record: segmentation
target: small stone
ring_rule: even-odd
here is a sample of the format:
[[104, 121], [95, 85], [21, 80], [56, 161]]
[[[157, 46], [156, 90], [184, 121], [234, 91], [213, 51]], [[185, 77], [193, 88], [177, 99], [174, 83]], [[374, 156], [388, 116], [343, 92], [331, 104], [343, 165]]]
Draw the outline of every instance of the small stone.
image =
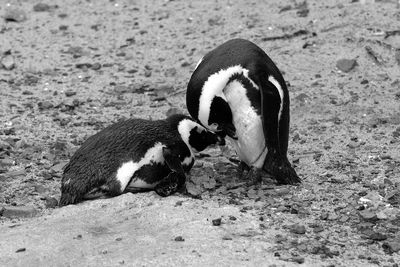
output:
[[174, 240], [178, 242], [182, 242], [186, 240], [181, 236], [177, 236], [177, 238], [176, 236]]
[[168, 110], [166, 113], [166, 117], [169, 117], [176, 114], [182, 114], [182, 111], [178, 108], [173, 107], [169, 109]]
[[99, 63], [94, 63], [91, 67], [92, 70], [97, 70], [101, 69], [101, 64]]
[[10, 218], [24, 218], [33, 217], [37, 214], [37, 210], [36, 209], [32, 207], [22, 206], [7, 206], [9, 207], [4, 207], [5, 209], [3, 212], [3, 217]]
[[15, 68], [15, 63], [14, 58], [10, 53], [9, 55], [5, 55], [5, 56], [1, 58], [0, 63], [0, 64], [3, 68], [7, 70], [11, 70]]
[[19, 177], [24, 176], [26, 175], [26, 171], [24, 170], [17, 170], [13, 171], [10, 171], [4, 174], [4, 175], [9, 177], [11, 178], [15, 178]]
[[34, 188], [35, 192], [40, 193], [38, 194], [42, 194], [45, 193], [47, 190], [48, 192], [48, 189], [42, 185], [38, 184], [33, 186], [35, 187]]
[[213, 219], [212, 221], [212, 225], [215, 226], [220, 226], [221, 224], [222, 219], [220, 218], [216, 218], [218, 219]]
[[301, 225], [295, 224], [291, 226], [290, 225], [290, 230], [292, 233], [299, 234], [304, 234], [306, 233], [306, 229], [304, 225]]
[[6, 20], [4, 21], [20, 22], [25, 21], [27, 18], [26, 14], [23, 10], [15, 8], [7, 8], [3, 17]]
[[45, 204], [46, 208], [54, 208], [58, 206], [58, 200], [56, 198], [52, 197], [46, 197]]
[[343, 72], [347, 72], [346, 73], [350, 71], [357, 65], [357, 61], [354, 59], [341, 59], [337, 61], [336, 66], [337, 68]]
[[164, 75], [167, 77], [172, 77], [176, 76], [177, 72], [175, 68], [170, 68], [164, 71]]
[[60, 31], [66, 31], [68, 28], [68, 26], [66, 25], [60, 25], [59, 28]]
[[122, 241], [122, 239], [123, 238], [119, 237], [114, 240], [118, 241]]
[[78, 63], [74, 66], [79, 69], [87, 70], [87, 69], [92, 67], [92, 64], [90, 63]]
[[144, 73], [145, 78], [146, 77], [150, 77], [152, 75], [152, 71], [147, 69], [146, 69]]
[[66, 96], [69, 97], [73, 96], [77, 94], [76, 92], [71, 90], [67, 90], [65, 93]]
[[55, 106], [49, 101], [42, 101], [44, 102], [40, 102], [39, 101], [38, 106], [40, 110], [45, 110], [53, 108]]
[[384, 242], [382, 246], [385, 252], [389, 254], [395, 253], [400, 251], [400, 238], [396, 238], [398, 239], [387, 240], [389, 241]]
[[384, 234], [377, 232], [375, 232], [371, 234], [368, 237], [368, 238], [373, 240], [376, 241], [382, 241], [387, 239], [387, 236]]
[[368, 209], [363, 210], [359, 211], [359, 215], [366, 221], [376, 221], [378, 220], [376, 212], [372, 211]]
[[56, 173], [62, 173], [65, 166], [68, 162], [69, 161], [64, 161], [60, 162], [56, 164], [51, 167], [51, 170]]
[[290, 259], [294, 262], [301, 264], [305, 262], [305, 261], [304, 257], [298, 256], [294, 257], [293, 257]]
[[48, 5], [44, 3], [39, 3], [35, 5], [34, 4], [33, 10], [36, 12], [44, 12], [49, 11], [51, 7]]

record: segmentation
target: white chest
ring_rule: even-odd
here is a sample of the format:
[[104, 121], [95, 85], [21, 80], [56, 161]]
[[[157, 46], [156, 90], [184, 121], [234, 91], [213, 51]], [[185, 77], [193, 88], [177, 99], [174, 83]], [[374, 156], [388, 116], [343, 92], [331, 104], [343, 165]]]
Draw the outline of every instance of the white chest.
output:
[[267, 151], [265, 148], [265, 141], [262, 122], [260, 117], [252, 106], [246, 95], [246, 90], [239, 81], [233, 81], [225, 88], [224, 93], [232, 112], [233, 118], [233, 122], [236, 128], [236, 132], [239, 140], [231, 140], [240, 159], [250, 166], [261, 168], [263, 164]]

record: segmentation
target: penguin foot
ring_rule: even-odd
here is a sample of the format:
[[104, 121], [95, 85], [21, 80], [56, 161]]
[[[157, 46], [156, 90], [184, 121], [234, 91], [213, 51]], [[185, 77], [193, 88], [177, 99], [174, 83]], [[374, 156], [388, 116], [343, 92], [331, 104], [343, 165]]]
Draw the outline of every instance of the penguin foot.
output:
[[247, 186], [249, 186], [256, 185], [256, 186], [261, 184], [262, 180], [262, 169], [257, 168], [253, 167], [251, 167], [246, 177], [247, 181]]
[[240, 161], [237, 167], [237, 177], [239, 178], [246, 177], [248, 176], [248, 172], [249, 172], [251, 168], [244, 162], [242, 161]]
[[292, 185], [301, 183], [301, 180], [294, 169], [286, 158], [282, 159], [268, 153], [265, 160], [263, 168], [264, 170], [274, 176], [275, 179], [277, 180], [278, 184], [288, 184]]
[[182, 179], [182, 175], [176, 172], [171, 172], [168, 176], [163, 179], [154, 189], [157, 194], [163, 197], [166, 197], [171, 195], [178, 191], [182, 186], [180, 182]]

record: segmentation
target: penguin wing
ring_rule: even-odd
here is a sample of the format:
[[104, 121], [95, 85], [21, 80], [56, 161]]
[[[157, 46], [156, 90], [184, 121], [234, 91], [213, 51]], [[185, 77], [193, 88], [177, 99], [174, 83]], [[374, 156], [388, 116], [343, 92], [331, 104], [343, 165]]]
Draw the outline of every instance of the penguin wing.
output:
[[277, 153], [278, 156], [286, 156], [282, 154], [286, 154], [284, 150], [281, 145], [280, 134], [283, 130], [279, 127], [288, 127], [284, 125], [280, 125], [280, 121], [283, 111], [284, 102], [283, 94], [280, 93], [282, 89], [278, 88], [269, 80], [265, 79], [261, 79], [261, 86], [260, 90], [261, 96], [261, 111], [264, 134], [267, 146], [269, 151], [274, 154]]

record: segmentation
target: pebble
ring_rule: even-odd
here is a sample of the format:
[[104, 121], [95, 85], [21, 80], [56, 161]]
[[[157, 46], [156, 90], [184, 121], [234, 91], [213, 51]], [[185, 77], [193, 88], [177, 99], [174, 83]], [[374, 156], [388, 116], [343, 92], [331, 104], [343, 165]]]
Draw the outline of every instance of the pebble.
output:
[[398, 239], [394, 239], [384, 242], [382, 246], [385, 251], [386, 252], [390, 254], [395, 253], [400, 251], [400, 238], [396, 238]]
[[45, 110], [53, 108], [55, 106], [49, 101], [42, 101], [44, 102], [40, 102], [39, 101], [38, 106], [40, 110]]
[[377, 213], [368, 209], [366, 209], [364, 210], [359, 211], [359, 215], [366, 221], [377, 221], [378, 219], [376, 214]]
[[375, 232], [371, 234], [368, 237], [368, 238], [373, 240], [376, 241], [382, 241], [387, 239], [387, 236], [384, 234], [377, 232]]
[[47, 4], [43, 3], [39, 3], [35, 5], [34, 4], [33, 10], [36, 12], [44, 12], [49, 11], [51, 7]]
[[306, 229], [304, 225], [295, 224], [290, 226], [290, 232], [297, 234], [304, 234], [306, 233]]
[[3, 212], [2, 216], [8, 218], [22, 218], [33, 217], [37, 214], [37, 210], [35, 208], [26, 206], [7, 206], [9, 207], [4, 207], [5, 209]]
[[56, 164], [51, 167], [51, 170], [56, 173], [60, 173], [64, 171], [63, 170], [65, 166], [68, 162], [69, 161], [64, 161], [60, 162]]
[[186, 240], [181, 236], [177, 236], [177, 238], [176, 236], [174, 240], [178, 242], [182, 242]]
[[54, 208], [58, 206], [58, 200], [56, 198], [52, 197], [46, 197], [45, 202], [46, 209], [47, 208]]
[[68, 98], [69, 97], [73, 96], [77, 94], [76, 92], [71, 90], [67, 90], [66, 92], [65, 90], [65, 94]]
[[343, 72], [349, 72], [357, 65], [357, 61], [354, 59], [341, 59], [337, 61], [336, 66], [337, 68]]
[[216, 218], [218, 219], [213, 219], [212, 221], [212, 225], [215, 226], [220, 226], [221, 224], [222, 219], [220, 218]]
[[46, 192], [47, 190], [48, 192], [48, 189], [42, 185], [40, 184], [36, 184], [38, 185], [34, 185], [34, 188], [35, 192], [40, 193], [38, 194], [42, 194]]
[[6, 21], [18, 22], [22, 22], [26, 20], [27, 18], [26, 14], [22, 9], [12, 8], [7, 8], [4, 13], [3, 17], [5, 20]]
[[7, 70], [11, 70], [15, 68], [15, 63], [14, 58], [10, 53], [9, 55], [5, 55], [5, 56], [1, 58], [0, 63], [0, 64], [3, 68]]
[[5, 172], [5, 176], [8, 176], [10, 178], [16, 178], [21, 176], [25, 176], [26, 175], [26, 171], [24, 170], [16, 170], [14, 171], [10, 171], [6, 173]]

